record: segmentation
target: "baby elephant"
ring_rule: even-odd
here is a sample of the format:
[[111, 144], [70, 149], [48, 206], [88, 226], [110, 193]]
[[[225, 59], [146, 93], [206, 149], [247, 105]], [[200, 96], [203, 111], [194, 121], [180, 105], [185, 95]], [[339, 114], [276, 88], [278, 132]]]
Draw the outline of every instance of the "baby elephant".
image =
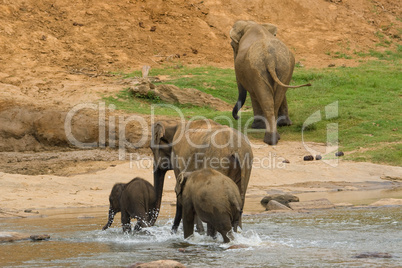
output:
[[[209, 235], [215, 236], [217, 230], [222, 236], [225, 243], [229, 242], [228, 233], [233, 238], [230, 232], [232, 227], [236, 233], [241, 215], [241, 208], [242, 200], [237, 186], [230, 178], [215, 170], [208, 168], [193, 172], [181, 173], [178, 177], [175, 190], [177, 195], [177, 199], [178, 205], [182, 207], [184, 239], [193, 234], [194, 224], [194, 218], [196, 214], [202, 221], [207, 223]], [[212, 233], [209, 231], [212, 226]]]
[[109, 199], [110, 204], [108, 222], [103, 228], [103, 231], [110, 227], [113, 222], [114, 217], [117, 212], [121, 212], [121, 219], [123, 232], [131, 232], [130, 218], [136, 218], [137, 220], [134, 230], [139, 230], [143, 227], [151, 226], [154, 224], [156, 217], [153, 212], [153, 208], [155, 207], [156, 195], [154, 188], [149, 182], [141, 178], [137, 177], [127, 183], [118, 183], [113, 186]]

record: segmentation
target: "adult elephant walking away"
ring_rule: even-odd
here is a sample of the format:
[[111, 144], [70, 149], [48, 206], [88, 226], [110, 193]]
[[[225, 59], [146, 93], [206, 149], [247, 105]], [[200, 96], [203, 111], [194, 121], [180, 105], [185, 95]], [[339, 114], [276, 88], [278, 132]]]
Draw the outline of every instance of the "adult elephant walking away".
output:
[[264, 142], [270, 145], [276, 145], [280, 137], [277, 131], [277, 124], [280, 126], [291, 125], [292, 123], [289, 117], [286, 96], [286, 92], [287, 88], [294, 88], [306, 86], [311, 86], [307, 84], [296, 86], [289, 86], [295, 63], [294, 57], [285, 44], [275, 37], [277, 30], [276, 26], [269, 24], [258, 24], [252, 21], [237, 21], [233, 26], [230, 32], [231, 43], [234, 53], [234, 62], [239, 94], [237, 102], [233, 109], [233, 118], [238, 119], [237, 113], [243, 105], [246, 99], [247, 91], [250, 93], [254, 114], [254, 121], [251, 127], [259, 129], [266, 129], [264, 138]]
[[[221, 125], [211, 120], [198, 120], [186, 123], [178, 121], [162, 121], [155, 123], [152, 127], [152, 137], [151, 146], [154, 156], [154, 185], [156, 192], [156, 211], [160, 210], [165, 175], [168, 170], [173, 170], [177, 179], [181, 172], [190, 172], [205, 168], [211, 168], [218, 171], [232, 179], [235, 183], [239, 190], [241, 198], [241, 209], [243, 209], [246, 192], [252, 167], [253, 153], [248, 139], [240, 132], [229, 127]], [[182, 206], [177, 202], [175, 219], [172, 230], [177, 230], [182, 217]], [[208, 226], [208, 230], [212, 226]], [[241, 228], [241, 221], [239, 224]]]

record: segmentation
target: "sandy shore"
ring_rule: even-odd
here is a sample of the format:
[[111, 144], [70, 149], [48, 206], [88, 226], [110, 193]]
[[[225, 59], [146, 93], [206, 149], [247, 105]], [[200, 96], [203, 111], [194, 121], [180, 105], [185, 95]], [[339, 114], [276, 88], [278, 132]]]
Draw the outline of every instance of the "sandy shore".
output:
[[[367, 192], [380, 189], [394, 190], [392, 197], [401, 195], [401, 188], [402, 182], [385, 180], [385, 178], [396, 178], [401, 177], [402, 167], [387, 166], [368, 163], [360, 163], [345, 161], [341, 158], [328, 161], [303, 161], [303, 156], [309, 154], [301, 142], [280, 142], [276, 147], [266, 146], [259, 142], [254, 142], [254, 164], [248, 189], [246, 200], [259, 200], [268, 193], [279, 192], [289, 192], [299, 194], [308, 199], [310, 193], [320, 193], [323, 197], [335, 191], [342, 191], [345, 200], [335, 200], [346, 202], [356, 201], [356, 193]], [[60, 176], [52, 175], [30, 175], [12, 174], [0, 172], [1, 195], [0, 200], [0, 217], [23, 217], [32, 215], [23, 211], [28, 210], [38, 211], [49, 208], [66, 208], [108, 206], [108, 196], [113, 185], [118, 182], [128, 182], [134, 177], [139, 176], [153, 183], [152, 168], [152, 162], [150, 156], [137, 154], [132, 161], [122, 161], [118, 162], [106, 161], [97, 161], [102, 168], [81, 174]], [[173, 173], [169, 172], [166, 177], [163, 198], [163, 203], [174, 203], [176, 198], [174, 193], [175, 179]], [[318, 151], [325, 151], [324, 145], [309, 143], [306, 145]], [[80, 166], [86, 163], [78, 161], [75, 167], [70, 167], [71, 173], [74, 174], [74, 170], [79, 170]], [[264, 210], [263, 206], [259, 208], [254, 207], [253, 210]], [[282, 163], [285, 158], [290, 163]], [[245, 214], [250, 206], [245, 206]], [[63, 161], [60, 161], [59, 165], [63, 165]]]

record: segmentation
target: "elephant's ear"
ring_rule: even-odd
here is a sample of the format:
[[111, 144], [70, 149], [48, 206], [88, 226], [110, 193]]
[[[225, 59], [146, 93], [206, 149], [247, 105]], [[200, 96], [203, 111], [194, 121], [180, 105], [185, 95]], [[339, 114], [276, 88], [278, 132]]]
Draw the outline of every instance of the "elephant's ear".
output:
[[175, 188], [176, 195], [178, 196], [182, 193], [183, 189], [184, 186], [186, 182], [189, 175], [189, 173], [187, 172], [181, 172], [177, 178], [177, 182]]
[[245, 21], [242, 20], [235, 22], [231, 30], [230, 31], [230, 37], [233, 42], [237, 44], [238, 44], [245, 31], [245, 28], [251, 23], [253, 22], [249, 21]]
[[265, 23], [260, 25], [262, 26], [268, 30], [269, 32], [275, 36], [276, 36], [277, 32], [277, 26], [269, 23]]
[[151, 148], [155, 147], [155, 146], [160, 144], [161, 139], [165, 134], [165, 128], [162, 122], [156, 122], [152, 127], [152, 133]]

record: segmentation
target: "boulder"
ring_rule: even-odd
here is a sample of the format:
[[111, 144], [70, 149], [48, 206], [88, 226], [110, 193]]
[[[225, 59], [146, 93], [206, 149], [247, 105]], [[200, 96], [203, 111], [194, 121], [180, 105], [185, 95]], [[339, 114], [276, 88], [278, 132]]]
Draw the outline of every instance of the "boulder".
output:
[[293, 210], [312, 209], [324, 209], [335, 208], [335, 205], [327, 199], [325, 198], [321, 199], [319, 199], [306, 201], [298, 202], [293, 202], [289, 203], [290, 208], [295, 209]]
[[296, 196], [289, 194], [273, 194], [271, 195], [265, 196], [260, 202], [263, 207], [267, 208], [268, 203], [272, 200], [274, 200], [284, 205], [289, 207], [289, 202], [299, 202], [299, 198]]
[[157, 260], [159, 261], [155, 261], [144, 263], [136, 263], [131, 266], [128, 267], [130, 268], [185, 268], [186, 266], [179, 262], [172, 260]]
[[166, 103], [175, 104], [189, 104], [202, 107], [205, 106], [209, 106], [219, 111], [225, 111], [233, 109], [229, 104], [209, 94], [203, 92], [196, 89], [191, 88], [187, 88], [181, 89], [174, 85], [166, 84], [159, 85], [155, 85], [150, 82], [144, 79], [140, 84], [133, 87], [131, 89], [132, 94], [136, 97], [147, 99], [156, 100], [161, 100]]
[[267, 205], [266, 208], [266, 210], [290, 210], [292, 209], [287, 206], [275, 200], [270, 200]]

